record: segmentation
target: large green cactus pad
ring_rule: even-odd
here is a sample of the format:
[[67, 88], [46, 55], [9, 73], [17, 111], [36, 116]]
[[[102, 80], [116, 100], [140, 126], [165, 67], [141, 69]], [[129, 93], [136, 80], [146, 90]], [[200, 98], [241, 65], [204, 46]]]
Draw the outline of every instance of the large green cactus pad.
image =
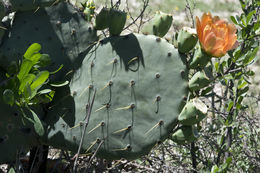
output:
[[80, 122], [86, 117], [86, 106], [96, 89], [96, 98], [82, 147], [82, 153], [90, 153], [96, 150], [99, 141], [104, 141], [98, 152], [99, 157], [110, 159], [118, 159], [122, 158], [133, 159], [139, 157], [148, 153], [156, 143], [162, 141], [168, 137], [170, 133], [177, 123], [177, 118], [182, 104], [181, 104], [186, 95], [187, 82], [186, 79], [186, 67], [183, 63], [180, 56], [174, 46], [161, 39], [154, 36], [148, 36], [136, 34], [132, 34], [124, 36], [111, 37], [101, 41], [95, 45], [85, 58], [81, 67], [74, 74], [69, 87], [57, 93], [53, 104], [49, 109], [46, 122], [49, 126], [47, 128], [48, 133], [43, 141], [48, 144], [61, 148], [77, 151], [83, 130], [83, 126]]
[[14, 22], [10, 31], [10, 37], [4, 40], [3, 39], [3, 44], [0, 49], [0, 66], [5, 69], [11, 61], [21, 57], [28, 47], [30, 45], [35, 42], [42, 45], [42, 52], [49, 54], [53, 61], [53, 62], [49, 70], [54, 72], [61, 64], [65, 65], [60, 76], [64, 76], [68, 71], [77, 69], [90, 48], [88, 47], [97, 39], [96, 32], [92, 28], [90, 24], [86, 22], [82, 16], [68, 3], [59, 3], [58, 5], [46, 8], [42, 8], [36, 11], [17, 12], [15, 16]]
[[55, 5], [56, 4], [61, 1], [65, 1], [63, 0], [0, 0], [0, 4], [3, 3], [6, 9], [4, 10], [8, 12], [21, 11], [25, 11], [36, 10], [37, 8], [41, 8]]

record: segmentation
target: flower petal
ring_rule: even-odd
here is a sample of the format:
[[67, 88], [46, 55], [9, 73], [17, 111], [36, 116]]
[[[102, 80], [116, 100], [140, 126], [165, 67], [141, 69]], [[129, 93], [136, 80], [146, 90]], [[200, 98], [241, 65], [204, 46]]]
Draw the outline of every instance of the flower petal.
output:
[[220, 49], [217, 49], [211, 52], [211, 54], [212, 56], [217, 57], [221, 57], [225, 55], [227, 53], [225, 52], [224, 51]]
[[211, 13], [204, 13], [202, 17], [201, 24], [202, 29], [205, 28], [206, 25], [211, 24], [212, 24], [212, 18]]
[[205, 38], [204, 43], [204, 47], [206, 52], [210, 53], [211, 49], [212, 50], [216, 43], [216, 37], [214, 32], [212, 32], [208, 34], [207, 35]]
[[198, 38], [201, 42], [203, 37], [202, 29], [200, 21], [198, 17], [196, 17], [196, 27]]
[[201, 43], [202, 41], [202, 44], [206, 44], [205, 43], [206, 38], [212, 31], [213, 33], [212, 28], [213, 30], [212, 25], [206, 25], [205, 28], [203, 28], [202, 34], [203, 32], [202, 36], [203, 35], [202, 39]]

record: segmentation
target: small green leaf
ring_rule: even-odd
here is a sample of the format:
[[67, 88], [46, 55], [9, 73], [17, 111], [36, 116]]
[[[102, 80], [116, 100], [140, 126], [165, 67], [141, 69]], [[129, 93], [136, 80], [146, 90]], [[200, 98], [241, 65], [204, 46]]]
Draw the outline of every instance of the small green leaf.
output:
[[233, 106], [234, 104], [233, 100], [232, 102], [231, 100], [228, 105], [227, 111], [229, 112]]
[[233, 16], [231, 16], [230, 19], [231, 19], [233, 23], [237, 25], [238, 23], [235, 17]]
[[44, 129], [40, 119], [39, 118], [35, 113], [33, 110], [30, 110], [32, 114], [34, 122], [34, 127], [36, 132], [39, 136], [43, 136], [44, 134]]
[[228, 165], [231, 163], [232, 159], [232, 157], [227, 157], [226, 162]]
[[24, 92], [25, 87], [28, 83], [29, 86], [35, 78], [35, 75], [33, 74], [29, 74], [24, 78], [25, 79], [21, 81], [19, 88], [19, 92], [20, 94]]
[[14, 94], [12, 90], [8, 89], [7, 89], [5, 90], [4, 90], [3, 94], [3, 98], [4, 102], [12, 106], [14, 104], [15, 100]]
[[40, 95], [36, 97], [38, 105], [40, 103], [48, 103], [52, 101], [53, 97], [49, 95], [45, 94], [44, 95]]
[[48, 78], [49, 76], [49, 72], [47, 71], [43, 71], [41, 72], [37, 75], [35, 79], [31, 85], [31, 89], [33, 92], [36, 88], [36, 90], [40, 88], [45, 82]]
[[256, 23], [254, 26], [254, 31], [257, 32], [255, 33], [260, 32], [260, 23]]
[[249, 76], [254, 76], [255, 74], [255, 72], [251, 70], [249, 70], [246, 74]]
[[232, 160], [232, 158], [231, 157], [227, 157], [226, 161], [221, 167], [221, 172], [224, 172], [225, 170], [225, 173]]
[[28, 102], [29, 104], [29, 98], [31, 97], [32, 93], [32, 91], [29, 84], [27, 83], [26, 83], [24, 92], [24, 96], [27, 104]]
[[220, 170], [219, 169], [217, 165], [215, 165], [211, 168], [211, 172], [209, 173], [216, 173]]
[[248, 85], [247, 87], [244, 88], [238, 91], [238, 96], [245, 95], [249, 89]]
[[33, 43], [27, 50], [24, 55], [24, 59], [25, 58], [29, 60], [33, 55], [33, 54], [38, 53], [41, 49], [41, 45], [37, 43]]
[[214, 87], [207, 87], [207, 88], [201, 91], [201, 96], [205, 96], [207, 94], [214, 89], [212, 88]]
[[50, 64], [51, 63], [51, 59], [49, 55], [47, 54], [41, 54], [41, 57], [40, 57], [38, 65], [41, 67], [44, 67]]
[[53, 90], [49, 89], [45, 89], [40, 91], [36, 94], [40, 95], [43, 94], [47, 94], [51, 92]]
[[61, 65], [60, 66], [56, 71], [52, 72], [50, 72], [50, 74], [54, 74], [61, 70], [63, 68], [63, 64]]
[[246, 21], [247, 25], [251, 20], [253, 16], [253, 15], [257, 12], [255, 10], [251, 11], [247, 16]]
[[15, 173], [15, 169], [11, 167], [8, 171], [8, 173]]
[[224, 141], [225, 137], [223, 134], [220, 138], [219, 136], [217, 141], [218, 143], [218, 145], [222, 145], [223, 141]]
[[32, 56], [31, 57], [29, 60], [30, 60], [34, 63], [32, 64], [37, 64], [41, 57], [41, 54], [39, 53], [37, 53]]
[[52, 83], [50, 83], [51, 86], [56, 87], [61, 87], [66, 85], [69, 84], [69, 81], [56, 81]]
[[245, 80], [243, 83], [238, 86], [238, 89], [240, 89], [244, 87], [248, 84]]
[[253, 50], [248, 52], [245, 57], [244, 62], [243, 60], [244, 65], [246, 65], [250, 63], [251, 63], [251, 60], [252, 62], [255, 58], [258, 51], [259, 47], [255, 47]]
[[215, 64], [215, 68], [218, 73], [219, 70], [219, 62], [216, 62]]
[[25, 58], [23, 62], [22, 62], [20, 70], [17, 76], [20, 81], [23, 81], [25, 77], [30, 71], [33, 65], [32, 61], [26, 59]]
[[18, 73], [19, 67], [18, 69], [18, 64], [14, 61], [12, 61], [8, 67], [7, 70], [8, 75], [13, 75], [17, 73]]

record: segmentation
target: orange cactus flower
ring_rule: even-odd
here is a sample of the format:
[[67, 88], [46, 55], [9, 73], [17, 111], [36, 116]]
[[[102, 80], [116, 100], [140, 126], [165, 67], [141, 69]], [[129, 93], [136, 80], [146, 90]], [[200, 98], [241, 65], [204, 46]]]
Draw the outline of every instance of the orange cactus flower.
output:
[[237, 45], [237, 41], [236, 28], [234, 24], [230, 24], [223, 20], [222, 20], [217, 16], [212, 17], [210, 13], [204, 13], [200, 20], [197, 16], [196, 19], [196, 28], [199, 40], [204, 51], [208, 53], [210, 55], [216, 57], [221, 57], [225, 55], [227, 51], [232, 49]]

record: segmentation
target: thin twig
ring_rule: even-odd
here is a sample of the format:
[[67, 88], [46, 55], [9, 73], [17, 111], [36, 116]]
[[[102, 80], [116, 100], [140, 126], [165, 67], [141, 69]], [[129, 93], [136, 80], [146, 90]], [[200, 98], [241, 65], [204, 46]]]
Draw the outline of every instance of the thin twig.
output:
[[[139, 15], [134, 19], [132, 17], [129, 11], [130, 18], [131, 17], [133, 21], [133, 22], [129, 24], [129, 25], [124, 28], [125, 31], [127, 29], [134, 24], [136, 24], [136, 22], [142, 15], [143, 17], [143, 15], [145, 11], [148, 6], [149, 2], [149, 0], [145, 0], [143, 1], [144, 3], [143, 8]], [[128, 2], [127, 5], [128, 7]]]
[[37, 156], [37, 155], [39, 151], [39, 147], [37, 147], [33, 160], [32, 164], [30, 165], [31, 167], [29, 173], [32, 173], [33, 169], [33, 167], [35, 163]]
[[[83, 132], [82, 136], [81, 137], [80, 143], [78, 149], [78, 153], [77, 151], [76, 157], [74, 163], [73, 169], [73, 173], [75, 173], [77, 168], [77, 164], [78, 158], [80, 153], [84, 138], [86, 131], [86, 129], [88, 125], [90, 117], [94, 102], [96, 94], [96, 89], [95, 89], [93, 97], [90, 105], [88, 109], [86, 121], [84, 125]], [[88, 104], [89, 106], [89, 103]]]
[[188, 9], [188, 11], [189, 11], [192, 22], [192, 27], [195, 28], [195, 24], [193, 14], [193, 9], [195, 8], [191, 9], [190, 2], [189, 4], [188, 0], [186, 0], [186, 9]]
[[87, 169], [88, 169], [92, 161], [95, 157], [98, 151], [104, 142], [104, 140], [101, 140], [101, 141], [98, 146], [94, 153], [90, 159], [84, 171], [84, 173], [86, 173]]

